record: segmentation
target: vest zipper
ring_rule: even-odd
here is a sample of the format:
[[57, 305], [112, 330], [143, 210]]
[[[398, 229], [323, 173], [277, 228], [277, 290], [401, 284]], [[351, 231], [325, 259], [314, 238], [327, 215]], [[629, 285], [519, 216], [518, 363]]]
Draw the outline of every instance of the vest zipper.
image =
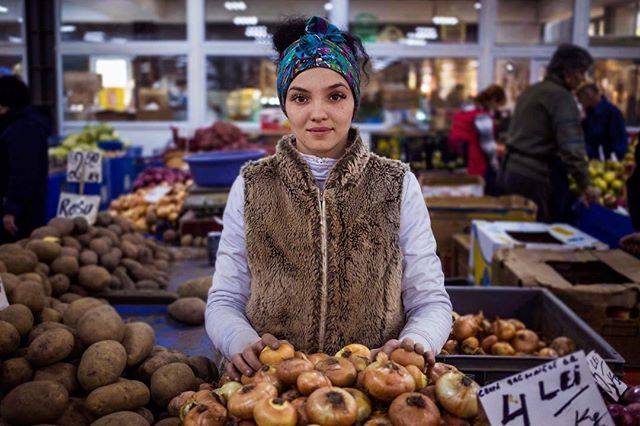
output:
[[328, 273], [327, 271], [328, 267], [327, 242], [327, 226], [326, 219], [325, 198], [324, 191], [321, 191], [318, 187], [318, 199], [321, 216], [321, 240], [322, 262], [322, 274], [321, 297], [320, 317], [319, 326], [319, 347], [318, 351], [322, 352], [323, 350], [326, 322], [327, 300], [327, 277]]

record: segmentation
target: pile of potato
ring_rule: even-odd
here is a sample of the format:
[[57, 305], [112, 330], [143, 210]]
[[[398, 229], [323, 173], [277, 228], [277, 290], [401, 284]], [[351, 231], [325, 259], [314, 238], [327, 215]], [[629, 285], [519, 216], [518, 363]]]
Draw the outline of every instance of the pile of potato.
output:
[[209, 289], [212, 284], [212, 276], [204, 276], [199, 278], [193, 279], [180, 284], [177, 290], [179, 299], [168, 306], [168, 313], [174, 319], [180, 322], [190, 325], [203, 325], [205, 318], [204, 316], [206, 308], [206, 303]]
[[553, 358], [566, 355], [575, 351], [575, 344], [570, 338], [563, 336], [557, 337], [550, 341], [545, 340], [534, 331], [528, 329], [522, 321], [512, 318], [496, 318], [490, 322], [481, 311], [477, 314], [460, 315], [454, 311], [452, 330], [448, 340], [443, 347], [441, 355], [485, 355], [508, 356], [535, 356]]
[[[110, 290], [152, 290], [165, 289], [169, 282], [168, 270], [173, 256], [167, 248], [135, 231], [131, 222], [101, 211], [96, 226], [89, 226], [83, 218], [68, 219], [60, 218], [52, 219], [48, 225], [34, 230], [30, 238], [15, 243], [0, 246], [0, 272], [10, 300], [15, 299], [15, 303], [21, 303], [27, 294], [41, 293], [40, 301], [43, 297], [56, 296], [68, 303], [72, 298]], [[18, 291], [12, 291], [22, 282]]]
[[[0, 311], [0, 424], [53, 424], [65, 426], [91, 425], [150, 425], [180, 425], [179, 418], [168, 418], [167, 403], [174, 397], [187, 390], [197, 390], [199, 385], [217, 380], [217, 368], [205, 357], [193, 357], [155, 345], [155, 333], [151, 326], [143, 322], [125, 323], [117, 312], [107, 302], [91, 297], [79, 297], [69, 303], [50, 297], [42, 299], [33, 292], [29, 298], [20, 298], [27, 304], [15, 303]], [[22, 281], [13, 290], [14, 294], [24, 286], [29, 281]]]

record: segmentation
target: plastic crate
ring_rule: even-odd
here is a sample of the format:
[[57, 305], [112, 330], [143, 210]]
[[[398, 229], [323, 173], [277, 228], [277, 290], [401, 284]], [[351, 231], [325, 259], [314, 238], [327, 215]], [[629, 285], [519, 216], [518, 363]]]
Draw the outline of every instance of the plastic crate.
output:
[[265, 151], [261, 150], [238, 150], [234, 151], [218, 151], [191, 155], [184, 158], [189, 165], [190, 170], [197, 185], [205, 187], [230, 187], [239, 174], [242, 167], [246, 162], [259, 159], [265, 155]]
[[620, 239], [624, 236], [628, 235], [634, 232], [631, 218], [600, 205], [592, 205], [586, 208], [583, 204], [579, 203], [574, 208], [576, 215], [576, 227], [582, 231], [594, 237], [607, 244], [611, 248], [618, 248]]
[[[511, 287], [492, 288], [464, 287], [446, 287], [454, 310], [461, 314], [474, 314], [482, 310], [485, 316], [492, 319], [497, 316], [503, 318], [515, 318], [521, 320], [531, 329], [549, 338], [567, 336], [575, 342], [577, 348], [587, 352], [594, 350], [599, 353], [614, 373], [621, 377], [625, 361], [612, 347], [559, 299], [546, 289], [534, 289]], [[454, 365], [471, 376], [481, 385], [490, 383], [547, 362], [549, 358], [526, 356], [511, 357], [484, 355], [447, 355], [437, 357], [438, 361]]]
[[61, 191], [64, 184], [66, 176], [66, 172], [62, 171], [49, 174], [48, 178], [47, 189], [46, 212], [46, 218], [47, 222], [53, 218], [57, 215], [57, 210]]

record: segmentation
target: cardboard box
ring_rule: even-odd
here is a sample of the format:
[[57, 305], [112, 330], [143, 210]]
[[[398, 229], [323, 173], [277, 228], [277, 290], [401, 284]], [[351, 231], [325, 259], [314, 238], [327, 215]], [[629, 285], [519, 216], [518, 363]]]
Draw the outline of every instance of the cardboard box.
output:
[[469, 255], [471, 244], [471, 239], [470, 234], [457, 234], [453, 236], [454, 244], [453, 250], [454, 250], [453, 276], [466, 278], [467, 280], [468, 274]]
[[461, 233], [470, 233], [472, 219], [498, 220], [535, 221], [537, 210], [535, 203], [520, 196], [513, 196], [491, 197], [426, 197], [425, 200], [430, 213], [432, 229], [437, 242], [438, 251], [446, 277], [453, 277], [454, 263], [453, 249], [454, 245], [453, 235]]
[[534, 222], [514, 222], [508, 221], [492, 222], [481, 220], [474, 220], [472, 224], [471, 237], [471, 251], [469, 255], [469, 278], [477, 285], [487, 286], [491, 285], [491, 264], [494, 253], [500, 248], [523, 247], [528, 249], [565, 250], [588, 249], [608, 249], [607, 245], [575, 228], [566, 224], [550, 224]]
[[602, 251], [584, 250], [564, 252], [544, 250], [529, 250], [521, 248], [500, 249], [493, 255], [492, 274], [494, 285], [500, 285], [547, 288], [559, 297], [597, 332], [607, 340], [625, 359], [628, 366], [640, 366], [640, 318], [638, 314], [640, 283], [640, 260], [621, 250], [606, 250]]
[[422, 188], [423, 196], [428, 197], [439, 197], [443, 196], [452, 197], [483, 197], [485, 184], [483, 177], [463, 173], [456, 173], [446, 172], [444, 173], [428, 173], [420, 175], [420, 183]]

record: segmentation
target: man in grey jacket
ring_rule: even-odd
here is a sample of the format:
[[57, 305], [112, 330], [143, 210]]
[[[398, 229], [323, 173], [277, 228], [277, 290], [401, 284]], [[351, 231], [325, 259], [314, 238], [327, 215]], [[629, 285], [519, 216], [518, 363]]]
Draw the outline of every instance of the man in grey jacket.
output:
[[585, 200], [591, 198], [592, 190], [589, 189], [589, 180], [587, 159], [579, 109], [572, 93], [585, 79], [585, 74], [594, 62], [591, 55], [584, 49], [577, 46], [565, 44], [558, 47], [549, 64], [546, 76], [543, 81], [529, 87], [518, 99], [510, 125], [507, 143], [507, 150], [501, 181], [505, 192], [512, 194], [519, 194], [534, 201], [538, 206], [538, 220], [545, 222], [560, 220], [566, 208], [558, 200], [568, 195], [568, 183], [567, 174], [573, 177]]

